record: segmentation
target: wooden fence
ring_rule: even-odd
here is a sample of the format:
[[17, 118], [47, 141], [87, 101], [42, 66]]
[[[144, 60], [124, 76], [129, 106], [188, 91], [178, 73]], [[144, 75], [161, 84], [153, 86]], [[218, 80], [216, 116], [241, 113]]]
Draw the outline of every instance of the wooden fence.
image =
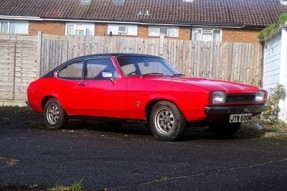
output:
[[1, 87], [0, 94], [0, 105], [2, 100], [24, 100], [27, 85], [31, 80], [43, 75], [56, 66], [67, 60], [78, 56], [90, 54], [119, 52], [126, 53], [141, 53], [161, 56], [165, 58], [178, 70], [187, 76], [194, 77], [202, 77], [227, 80], [251, 84], [260, 86], [262, 79], [262, 46], [258, 43], [237, 43], [215, 42], [197, 42], [184, 40], [180, 40], [157, 38], [149, 39], [129, 37], [111, 37], [107, 36], [103, 37], [83, 36], [56, 36], [39, 34], [38, 36], [30, 36], [0, 35], [0, 83]]
[[34, 36], [6, 35], [1, 35], [0, 38], [0, 106], [6, 104], [19, 105], [23, 105], [26, 98], [26, 90], [29, 83], [36, 78], [37, 71], [37, 48], [38, 38]]

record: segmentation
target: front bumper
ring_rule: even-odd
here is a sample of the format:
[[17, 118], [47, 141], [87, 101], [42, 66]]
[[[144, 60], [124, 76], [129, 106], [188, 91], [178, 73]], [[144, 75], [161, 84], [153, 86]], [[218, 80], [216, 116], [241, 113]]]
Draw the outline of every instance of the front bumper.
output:
[[253, 106], [248, 105], [246, 106], [209, 106], [205, 107], [205, 111], [206, 115], [210, 115], [227, 114], [237, 114], [252, 113], [253, 115], [257, 115], [269, 109], [269, 107], [265, 105], [251, 105]]

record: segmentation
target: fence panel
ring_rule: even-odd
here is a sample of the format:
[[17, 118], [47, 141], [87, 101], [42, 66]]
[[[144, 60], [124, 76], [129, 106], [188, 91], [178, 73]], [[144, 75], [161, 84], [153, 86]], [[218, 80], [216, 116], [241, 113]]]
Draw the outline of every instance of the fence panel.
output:
[[0, 105], [6, 105], [13, 104], [23, 105], [26, 98], [26, 91], [28, 86], [30, 82], [36, 78], [37, 72], [37, 43], [38, 45], [37, 37], [33, 36], [17, 35], [0, 35], [0, 88]]
[[1, 85], [0, 99], [13, 99], [13, 85], [15, 69], [15, 64], [14, 66], [15, 60], [14, 61], [15, 55], [15, 50], [16, 46], [15, 41], [15, 36], [11, 36], [5, 35], [6, 36], [1, 36], [0, 41], [0, 55], [1, 59], [0, 60], [0, 87]]
[[62, 36], [60, 36], [44, 35], [40, 34], [39, 39], [41, 41], [40, 46], [40, 53], [39, 51], [40, 56], [40, 60], [39, 64], [40, 70], [40, 76], [42, 76], [52, 69], [54, 68], [65, 61], [67, 61], [69, 57], [68, 55], [69, 53], [69, 49], [68, 44], [69, 42], [66, 37]]
[[117, 52], [126, 53], [141, 53], [161, 56], [165, 58], [177, 69], [189, 77], [204, 77], [208, 78], [228, 80], [256, 85], [261, 85], [261, 78], [262, 68], [261, 64], [262, 60], [262, 46], [258, 43], [243, 43], [213, 42], [199, 42], [183, 40], [165, 39], [160, 38], [148, 39], [128, 37], [99, 37], [87, 36], [53, 37], [44, 35], [42, 42], [41, 65], [41, 76], [63, 61], [69, 59], [82, 55], [102, 53], [113, 53]]
[[251, 43], [247, 44], [239, 43], [215, 42], [199, 42], [184, 40], [167, 39], [159, 38], [149, 38], [149, 39], [129, 37], [115, 37], [103, 36], [99, 37], [89, 36], [61, 36], [45, 35], [39, 34], [38, 36], [16, 35], [0, 35], [0, 84], [1, 88], [0, 93], [0, 105], [3, 105], [3, 100], [22, 101], [26, 99], [26, 90], [29, 83], [37, 77], [42, 76], [55, 67], [67, 60], [82, 55], [102, 53], [114, 53], [118, 52], [127, 53], [138, 53], [156, 55], [164, 57], [178, 70], [189, 77], [202, 77], [227, 80], [260, 86], [262, 82], [262, 46], [258, 43]]

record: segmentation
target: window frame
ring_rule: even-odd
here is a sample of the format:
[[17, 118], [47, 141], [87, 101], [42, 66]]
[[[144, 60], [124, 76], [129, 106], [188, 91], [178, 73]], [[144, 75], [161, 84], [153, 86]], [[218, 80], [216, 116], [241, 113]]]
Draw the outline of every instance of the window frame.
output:
[[[145, 60], [153, 59], [157, 61], [161, 64], [166, 66], [167, 70], [174, 74], [179, 74], [179, 72], [168, 63], [165, 59], [158, 57], [147, 56], [141, 57], [125, 55], [123, 56], [118, 56], [117, 59], [118, 65], [123, 75], [123, 76], [128, 78], [136, 76], [141, 76], [145, 74], [142, 74], [138, 64], [142, 62], [148, 62]], [[125, 66], [129, 66], [128, 65], [134, 66], [134, 75], [129, 75], [132, 71], [131, 72], [124, 69]], [[128, 64], [125, 59], [129, 60]], [[140, 59], [141, 60], [136, 60], [136, 59]], [[133, 62], [129, 62], [131, 61], [133, 61]], [[134, 60], [135, 58], [135, 62]]]
[[118, 5], [123, 5], [125, 2], [125, 0], [112, 0], [113, 4]]
[[[29, 22], [27, 21], [10, 20], [0, 20], [0, 33], [15, 34], [28, 34], [29, 32]], [[25, 26], [24, 32], [16, 32], [17, 24], [24, 24]], [[8, 24], [7, 25], [7, 31], [3, 32], [2, 31], [2, 23]], [[11, 31], [11, 25], [14, 25], [14, 31]], [[22, 26], [21, 27], [22, 29]]]
[[[221, 42], [222, 40], [222, 29], [218, 28], [192, 28], [192, 40], [194, 41], [198, 41], [215, 42]], [[212, 40], [203, 40], [203, 34], [209, 34], [213, 35], [211, 37]], [[219, 40], [214, 40], [215, 36], [215, 31], [219, 31]], [[197, 35], [195, 34], [199, 32], [197, 31], [200, 31], [200, 40], [197, 40], [196, 37]]]
[[[94, 36], [95, 34], [95, 24], [93, 23], [75, 23], [67, 22], [65, 28], [65, 35], [68, 36]], [[68, 31], [69, 26], [72, 26], [73, 27], [72, 31], [73, 29], [73, 34], [69, 34], [69, 29]], [[76, 35], [76, 31], [84, 31], [84, 34], [83, 35], [77, 34]], [[89, 30], [91, 31], [91, 34], [87, 34], [88, 29]]]
[[106, 80], [104, 77], [103, 79], [89, 78], [87, 77], [88, 73], [88, 61], [94, 60], [98, 60], [105, 59], [110, 61], [111, 65], [114, 69], [114, 72], [111, 72], [113, 76], [112, 78], [115, 79], [119, 78], [119, 74], [115, 65], [114, 64], [113, 60], [109, 57], [102, 57], [98, 58], [90, 58], [85, 60], [83, 72], [83, 79], [86, 80], [96, 80], [94, 81]]
[[[87, 78], [88, 66], [87, 68], [88, 62], [88, 61], [92, 60], [96, 60], [105, 59], [109, 60], [111, 64], [111, 67], [113, 67], [114, 71], [113, 73], [112, 71], [113, 77], [111, 78], [116, 79], [120, 77], [120, 75], [113, 61], [110, 57], [95, 57], [93, 58], [87, 58], [76, 60], [74, 60], [70, 62], [66, 63], [58, 68], [56, 69], [55, 74], [54, 74], [56, 78], [64, 80], [70, 80], [74, 81], [81, 80], [94, 80], [98, 81], [103, 79], [99, 79]], [[66, 68], [73, 64], [78, 64], [76, 63], [81, 63], [82, 65], [81, 78], [66, 77], [62, 77], [58, 74]]]
[[[122, 36], [120, 35], [125, 36], [138, 36], [138, 25], [132, 24], [107, 24], [107, 33], [105, 34], [110, 35], [112, 32], [112, 35], [118, 36], [116, 35]], [[119, 27], [126, 27], [126, 32], [124, 33], [120, 31], [119, 32]]]
[[[76, 60], [72, 62], [70, 62], [64, 65], [60, 68], [58, 69], [56, 73], [56, 77], [63, 80], [72, 80], [74, 81], [79, 80], [83, 80], [84, 78], [85, 64], [85, 60]], [[67, 77], [62, 77], [59, 75], [61, 71], [62, 71], [69, 66], [74, 64], [78, 64], [81, 63], [82, 65], [81, 78]]]
[[[179, 27], [175, 27], [163, 26], [149, 26], [148, 36], [157, 37], [163, 35], [166, 37], [170, 37], [177, 38], [179, 37]], [[161, 33], [161, 29], [166, 29], [167, 31], [167, 33]], [[170, 35], [173, 33], [170, 31], [175, 30], [176, 30], [176, 35]], [[152, 33], [156, 32], [155, 33], [157, 34], [150, 34]], [[151, 31], [154, 30], [153, 32]]]
[[[128, 26], [124, 25], [119, 25], [118, 24], [117, 29], [118, 34], [128, 34]], [[119, 31], [120, 27], [125, 27], [125, 30], [124, 31], [120, 31], [120, 29]]]

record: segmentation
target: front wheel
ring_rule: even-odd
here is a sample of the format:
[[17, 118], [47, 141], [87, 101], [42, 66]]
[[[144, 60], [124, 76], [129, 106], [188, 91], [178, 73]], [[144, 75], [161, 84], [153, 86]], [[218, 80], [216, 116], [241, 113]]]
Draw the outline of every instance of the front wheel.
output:
[[219, 136], [225, 137], [229, 137], [233, 135], [240, 129], [241, 123], [219, 123], [221, 124], [216, 124], [210, 125], [210, 128], [213, 132]]
[[44, 110], [44, 119], [46, 126], [50, 129], [59, 129], [63, 127], [66, 123], [67, 121], [67, 117], [62, 107], [58, 101], [54, 98], [50, 98], [45, 105]]
[[170, 102], [166, 101], [160, 101], [153, 106], [149, 119], [150, 127], [155, 137], [163, 141], [172, 141], [177, 139], [180, 135], [186, 125], [186, 121], [184, 117], [181, 112], [176, 105]]

